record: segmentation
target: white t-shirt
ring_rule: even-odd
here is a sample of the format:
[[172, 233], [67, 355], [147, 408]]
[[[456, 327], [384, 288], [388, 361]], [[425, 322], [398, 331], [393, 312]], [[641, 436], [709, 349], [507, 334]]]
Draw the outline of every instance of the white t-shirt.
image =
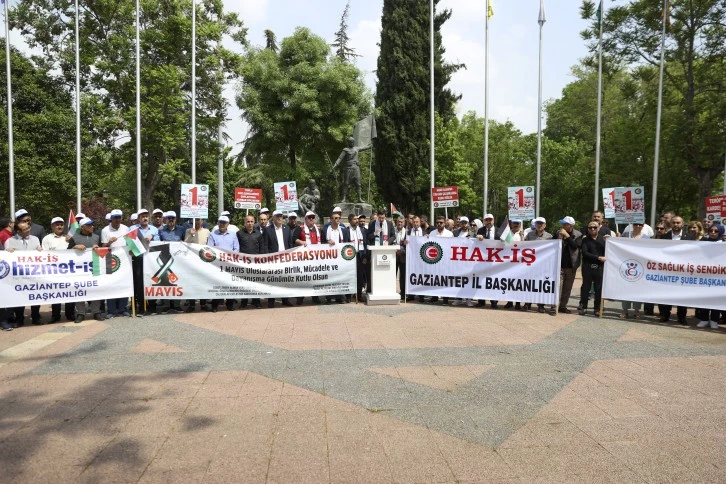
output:
[[101, 240], [102, 244], [107, 244], [112, 237], [116, 237], [117, 240], [112, 243], [110, 247], [126, 247], [126, 242], [123, 237], [125, 235], [129, 232], [129, 228], [125, 224], [120, 224], [118, 229], [114, 229], [111, 225], [109, 225], [103, 228], [101, 234]]
[[443, 229], [442, 233], [437, 230], [432, 231], [429, 235], [431, 237], [453, 237], [453, 233], [447, 229]]
[[[236, 225], [229, 223], [231, 224], [228, 224], [227, 232], [233, 233], [233, 234], [239, 231], [239, 229]], [[218, 225], [215, 225], [211, 232], [212, 233], [213, 233], [218, 230]]]
[[53, 233], [45, 236], [42, 241], [42, 248], [45, 250], [63, 250], [68, 248], [68, 242], [66, 239], [65, 234], [61, 234], [60, 236], [57, 236]]

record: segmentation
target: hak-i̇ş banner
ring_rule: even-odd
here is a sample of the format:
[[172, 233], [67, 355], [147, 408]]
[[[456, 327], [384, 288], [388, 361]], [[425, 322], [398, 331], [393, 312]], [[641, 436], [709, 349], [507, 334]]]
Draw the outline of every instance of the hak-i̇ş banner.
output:
[[499, 241], [453, 238], [409, 237], [406, 258], [407, 294], [522, 302], [545, 304], [554, 304], [558, 302], [561, 248], [559, 239], [543, 241], [520, 242], [509, 244]]
[[209, 246], [177, 242], [167, 243], [152, 243], [144, 259], [144, 289], [147, 297], [166, 299], [216, 299], [297, 297], [347, 294], [356, 293], [356, 252], [352, 244], [330, 245], [316, 245], [300, 247], [277, 253], [256, 255], [231, 252]]
[[83, 251], [75, 250], [40, 251], [0, 251], [0, 307], [20, 307], [24, 306], [109, 299], [133, 296], [133, 280], [130, 257], [126, 248], [98, 248]]
[[630, 239], [614, 238], [610, 237], [606, 244], [603, 290], [603, 297], [609, 299], [663, 304], [712, 309], [726, 310], [726, 244], [694, 241], [683, 241]]

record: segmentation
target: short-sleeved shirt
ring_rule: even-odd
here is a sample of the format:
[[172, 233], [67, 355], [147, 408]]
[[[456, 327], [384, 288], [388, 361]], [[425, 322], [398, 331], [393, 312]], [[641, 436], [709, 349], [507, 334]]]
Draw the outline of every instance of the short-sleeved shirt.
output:
[[176, 225], [174, 229], [169, 229], [168, 226], [163, 226], [159, 231], [159, 237], [161, 241], [183, 241], [185, 236], [186, 228], [178, 225]]
[[239, 243], [236, 234], [231, 233], [227, 231], [223, 234], [218, 231], [220, 230], [216, 230], [210, 234], [207, 243], [212, 246], [215, 247], [230, 251], [239, 252]]
[[61, 234], [60, 236], [57, 236], [53, 233], [45, 236], [42, 241], [42, 246], [44, 250], [62, 250], [67, 249], [68, 243], [65, 234]]
[[159, 236], [159, 232], [157, 228], [152, 225], [147, 225], [146, 229], [142, 228], [139, 224], [137, 224], [130, 227], [130, 231], [131, 230], [138, 228], [140, 235], [145, 238], [152, 234], [152, 241], [158, 241], [160, 240]]
[[104, 244], [108, 244], [110, 239], [114, 236], [116, 239], [109, 247], [126, 247], [126, 242], [124, 236], [129, 232], [129, 228], [125, 224], [120, 224], [118, 228], [114, 229], [111, 225], [104, 227], [101, 232], [101, 242]]

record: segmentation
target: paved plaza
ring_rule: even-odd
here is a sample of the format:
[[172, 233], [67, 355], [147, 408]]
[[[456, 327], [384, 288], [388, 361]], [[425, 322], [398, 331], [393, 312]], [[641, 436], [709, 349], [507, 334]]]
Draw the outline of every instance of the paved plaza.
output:
[[0, 482], [315, 482], [726, 482], [726, 330], [697, 330], [692, 317], [688, 328], [655, 320], [619, 320], [616, 303], [610, 303], [602, 318], [410, 303], [385, 308], [350, 304], [156, 316], [25, 327], [0, 336]]

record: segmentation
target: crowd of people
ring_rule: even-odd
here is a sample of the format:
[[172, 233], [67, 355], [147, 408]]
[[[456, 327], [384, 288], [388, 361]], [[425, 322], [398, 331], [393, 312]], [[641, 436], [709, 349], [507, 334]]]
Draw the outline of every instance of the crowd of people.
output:
[[[34, 222], [26, 210], [18, 210], [12, 218], [0, 218], [0, 250], [49, 251], [67, 249], [84, 250], [99, 247], [126, 247], [125, 235], [134, 228], [146, 241], [189, 242], [249, 254], [265, 254], [313, 244], [352, 243], [356, 249], [357, 278], [356, 293], [311, 298], [314, 304], [347, 303], [363, 299], [364, 292], [371, 292], [369, 249], [371, 245], [398, 245], [397, 262], [401, 301], [415, 301], [414, 296], [406, 295], [406, 248], [409, 237], [455, 237], [500, 240], [507, 225], [497, 226], [493, 214], [471, 220], [463, 214], [451, 220], [439, 215], [431, 226], [427, 216], [410, 213], [389, 219], [384, 210], [379, 210], [369, 222], [365, 215], [349, 215], [345, 224], [340, 207], [334, 207], [327, 223], [321, 223], [316, 213], [308, 210], [300, 220], [295, 212], [284, 213], [263, 208], [257, 216], [245, 215], [242, 229], [231, 223], [230, 212], [223, 211], [212, 228], [202, 218], [180, 223], [174, 211], [142, 209], [130, 215], [125, 224], [122, 210], [112, 210], [103, 221], [93, 220], [80, 212], [75, 217], [80, 229], [69, 235], [64, 219], [55, 216], [50, 222], [50, 233], [46, 234], [44, 227]], [[595, 211], [587, 224], [578, 231], [574, 217], [566, 216], [559, 220], [559, 229], [553, 233], [547, 232], [547, 220], [537, 216], [525, 230], [523, 220], [507, 220], [512, 241], [532, 241], [556, 238], [562, 240], [560, 297], [558, 308], [538, 304], [536, 310], [542, 314], [573, 313], [568, 304], [579, 267], [582, 281], [577, 309], [580, 316], [588, 313], [589, 300], [593, 300], [593, 315], [600, 311], [606, 240], [610, 237], [625, 237], [637, 239], [698, 240], [712, 242], [726, 242], [723, 224], [693, 221], [685, 225], [683, 218], [670, 212], [663, 214], [655, 227], [636, 223], [627, 226], [622, 233], [611, 230], [602, 212]], [[163, 300], [148, 299], [143, 292], [143, 255], [132, 259], [135, 307], [131, 307], [127, 298], [64, 304], [65, 318], [78, 324], [87, 317], [103, 320], [110, 318], [165, 313], [192, 312], [196, 311], [196, 301]], [[216, 312], [222, 303], [228, 311], [246, 307], [262, 308], [261, 299], [199, 300], [199, 310]], [[725, 321], [726, 311], [696, 307], [697, 328], [716, 328]], [[25, 325], [25, 307], [0, 309], [0, 324], [5, 331]], [[622, 301], [621, 318], [638, 318], [655, 315], [655, 304]], [[442, 304], [487, 307], [487, 301], [442, 298]], [[533, 310], [530, 303], [507, 302], [502, 309], [526, 311]], [[671, 320], [672, 306], [658, 304], [660, 322]], [[30, 306], [31, 324], [43, 324], [39, 306]], [[50, 323], [61, 321], [62, 304], [52, 304]], [[676, 308], [677, 323], [687, 325], [687, 307]], [[418, 302], [439, 303], [439, 298], [418, 296]], [[289, 298], [281, 298], [281, 305], [294, 306]], [[276, 299], [267, 299], [266, 307], [275, 308]], [[489, 302], [490, 309], [499, 309], [499, 302], [493, 300]], [[294, 302], [302, 305], [305, 298], [299, 297]]]

